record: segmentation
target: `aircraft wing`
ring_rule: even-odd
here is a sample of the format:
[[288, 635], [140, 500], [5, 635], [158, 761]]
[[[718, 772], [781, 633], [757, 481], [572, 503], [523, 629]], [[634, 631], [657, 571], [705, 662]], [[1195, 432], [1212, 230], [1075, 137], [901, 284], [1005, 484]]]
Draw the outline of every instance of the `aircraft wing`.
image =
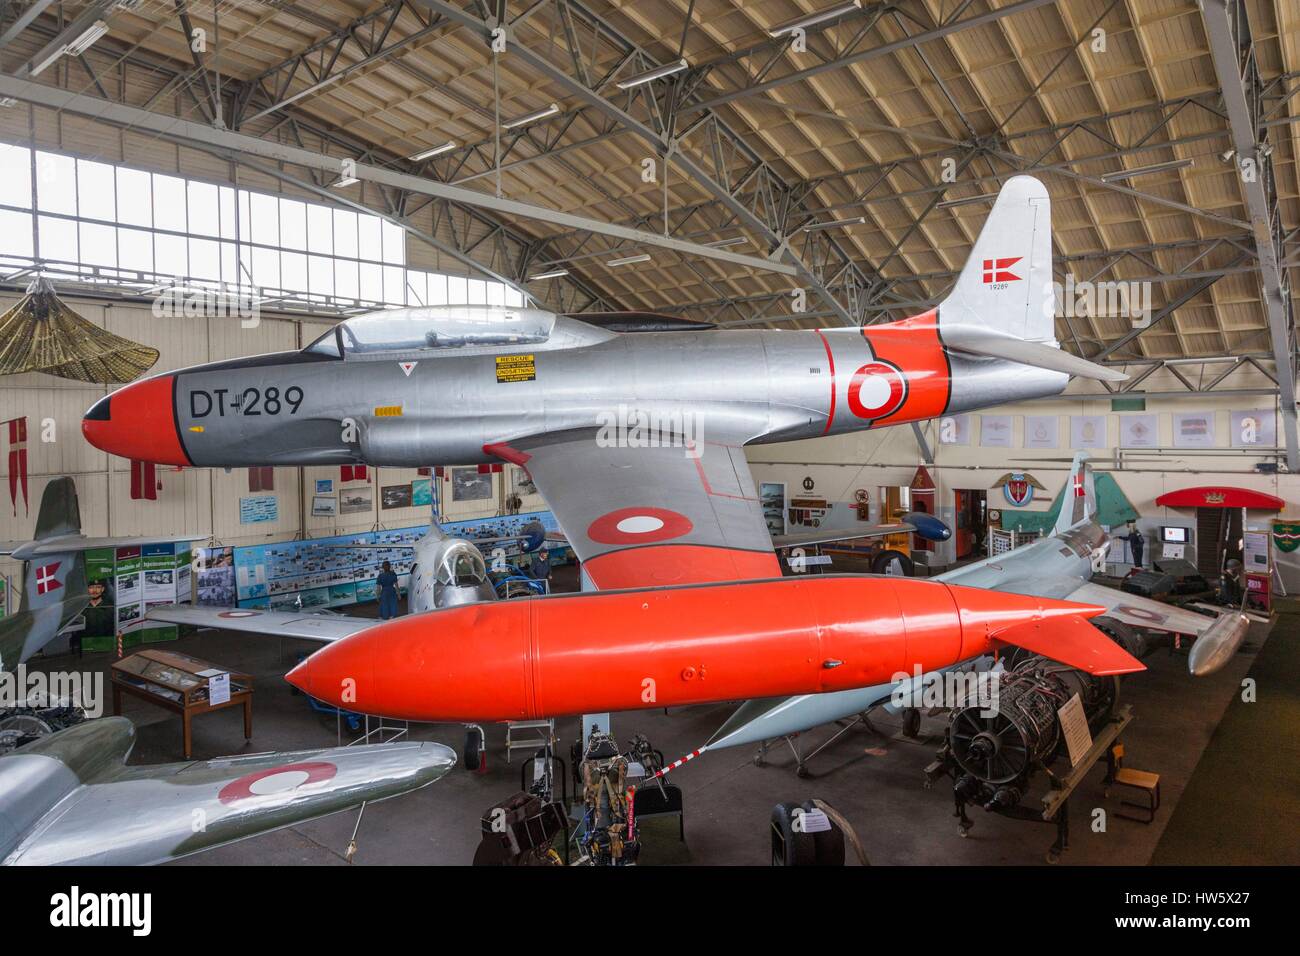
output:
[[1107, 608], [1107, 615], [1139, 628], [1198, 636], [1203, 634], [1216, 624], [1217, 619], [1088, 581], [1066, 596], [1066, 600], [1099, 605]]
[[[58, 733], [0, 759], [0, 774], [47, 782], [48, 792], [66, 791], [45, 813], [34, 820], [1, 862], [7, 865], [140, 865], [160, 863], [360, 805], [385, 799], [427, 786], [446, 774], [457, 760], [453, 750], [433, 742], [400, 742], [158, 765], [125, 766], [135, 732], [125, 718], [103, 718]], [[89, 743], [104, 744], [88, 755], [96, 759], [86, 759]]]
[[67, 535], [45, 538], [38, 541], [18, 542], [5, 542], [0, 545], [0, 554], [12, 554], [15, 559], [26, 560], [47, 555], [89, 550], [166, 543], [186, 543], [208, 540], [209, 534], [188, 534], [182, 535], [140, 536], [128, 537], [89, 537], [81, 535]]
[[804, 547], [863, 538], [877, 537], [906, 532], [912, 532], [916, 530], [914, 525], [904, 522], [886, 524], [867, 525], [854, 529], [831, 529], [772, 536], [773, 546], [779, 549], [791, 547]]
[[708, 442], [687, 447], [617, 447], [599, 441], [597, 429], [580, 429], [531, 437], [484, 448], [489, 453], [524, 467], [550, 507], [592, 582], [601, 590], [780, 577], [781, 573], [742, 447]]
[[1207, 676], [1224, 668], [1245, 640], [1252, 617], [1239, 611], [1219, 611], [1214, 618], [1092, 583], [1086, 583], [1067, 597], [1072, 600], [1102, 605], [1108, 608], [1109, 615], [1137, 627], [1194, 636], [1195, 640], [1188, 657], [1188, 667], [1193, 676]]
[[381, 623], [372, 619], [333, 614], [316, 614], [297, 612], [281, 612], [256, 609], [208, 607], [184, 605], [167, 605], [150, 610], [145, 615], [146, 619], [161, 622], [215, 628], [283, 637], [294, 637], [326, 643], [340, 640]]

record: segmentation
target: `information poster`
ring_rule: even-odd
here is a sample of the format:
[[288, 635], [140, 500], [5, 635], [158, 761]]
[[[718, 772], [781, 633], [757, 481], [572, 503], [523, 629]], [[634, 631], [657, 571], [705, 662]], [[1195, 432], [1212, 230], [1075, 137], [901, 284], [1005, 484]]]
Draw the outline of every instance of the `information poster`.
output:
[[1119, 420], [1120, 424], [1120, 446], [1124, 448], [1154, 448], [1159, 446], [1158, 421], [1156, 414], [1122, 415]]
[[1071, 429], [1071, 449], [1088, 449], [1105, 447], [1107, 439], [1106, 416], [1102, 415], [1076, 415], [1070, 417]]
[[1055, 415], [1042, 415], [1038, 416], [1024, 416], [1024, 448], [1055, 449], [1059, 447], [1059, 417]]
[[418, 507], [427, 507], [432, 505], [432, 481], [428, 478], [416, 478], [411, 483], [411, 505]]
[[1012, 424], [1012, 415], [980, 415], [980, 445], [984, 447], [1011, 447], [1013, 431]]
[[1173, 446], [1179, 448], [1210, 448], [1215, 446], [1214, 419], [1214, 412], [1176, 412], [1172, 414], [1173, 434]]
[[963, 414], [942, 417], [939, 421], [939, 443], [946, 445], [970, 445], [970, 416]]
[[278, 498], [274, 495], [240, 497], [240, 524], [247, 524], [278, 521]]
[[1231, 444], [1235, 447], [1258, 447], [1271, 448], [1277, 445], [1275, 413], [1271, 408], [1230, 412]]
[[127, 634], [141, 628], [144, 606], [141, 547], [131, 546], [116, 549], [115, 562], [116, 632]]

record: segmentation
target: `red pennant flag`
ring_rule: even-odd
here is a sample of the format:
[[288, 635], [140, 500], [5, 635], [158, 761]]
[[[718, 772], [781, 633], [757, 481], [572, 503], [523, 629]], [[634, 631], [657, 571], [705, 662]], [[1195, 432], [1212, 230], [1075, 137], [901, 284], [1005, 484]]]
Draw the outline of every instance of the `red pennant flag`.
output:
[[26, 441], [27, 437], [26, 417], [20, 417], [8, 421], [10, 447], [8, 461], [10, 493], [14, 516], [16, 516], [18, 489], [21, 487], [25, 508], [29, 514], [30, 506], [28, 492], [28, 471]]
[[353, 466], [349, 465], [344, 465], [340, 467], [340, 479], [341, 483], [353, 480]]
[[359, 481], [368, 481], [368, 467], [365, 465], [357, 465], [353, 467], [353, 479]]
[[142, 480], [143, 484], [144, 498], [150, 500], [157, 500], [157, 495], [158, 485], [156, 473], [156, 464], [152, 462], [144, 462], [142, 465]]

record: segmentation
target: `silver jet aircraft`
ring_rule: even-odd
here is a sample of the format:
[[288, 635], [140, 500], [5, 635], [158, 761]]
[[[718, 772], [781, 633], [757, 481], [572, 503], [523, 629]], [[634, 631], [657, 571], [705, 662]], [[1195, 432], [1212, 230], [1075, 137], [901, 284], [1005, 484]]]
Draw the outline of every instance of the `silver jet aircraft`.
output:
[[610, 323], [532, 309], [464, 306], [398, 309], [345, 320], [300, 352], [273, 354], [194, 367], [131, 383], [101, 400], [84, 416], [83, 434], [97, 448], [135, 459], [199, 466], [303, 465], [363, 462], [400, 466], [508, 461], [525, 467], [548, 502], [593, 584], [602, 589], [779, 577], [780, 572], [745, 458], [744, 445], [848, 433], [1061, 392], [1071, 373], [1113, 381], [1126, 377], [1061, 351], [1054, 337], [1049, 199], [1040, 181], [1019, 175], [1005, 184], [953, 290], [936, 309], [892, 324], [820, 330], [717, 330], [687, 323]]

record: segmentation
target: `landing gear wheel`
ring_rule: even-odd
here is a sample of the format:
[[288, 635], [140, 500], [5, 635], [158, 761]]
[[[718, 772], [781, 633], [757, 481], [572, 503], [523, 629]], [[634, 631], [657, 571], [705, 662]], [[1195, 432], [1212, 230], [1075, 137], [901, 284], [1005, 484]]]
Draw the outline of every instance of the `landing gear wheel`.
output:
[[921, 715], [919, 709], [912, 707], [907, 707], [902, 710], [903, 723], [902, 732], [905, 737], [914, 738], [918, 737], [921, 721]]
[[772, 841], [771, 862], [773, 866], [811, 866], [816, 864], [816, 844], [812, 834], [797, 832], [793, 829], [794, 812], [803, 810], [796, 804], [781, 803], [774, 807], [771, 815]]
[[[815, 861], [817, 866], [843, 866], [845, 862], [845, 841], [844, 834], [833, 821], [829, 830], [812, 833], [815, 851]], [[819, 809], [812, 801], [808, 801], [802, 806], [806, 813]]]
[[1061, 853], [1053, 849], [1051, 849], [1046, 853], [1045, 860], [1049, 865], [1055, 865], [1059, 863], [1061, 858]]
[[480, 727], [471, 727], [467, 729], [463, 753], [463, 764], [466, 770], [481, 773], [486, 771], [486, 757], [484, 733]]
[[810, 778], [811, 774], [805, 765], [800, 764], [796, 768], [795, 772], [797, 777], [804, 779]]

